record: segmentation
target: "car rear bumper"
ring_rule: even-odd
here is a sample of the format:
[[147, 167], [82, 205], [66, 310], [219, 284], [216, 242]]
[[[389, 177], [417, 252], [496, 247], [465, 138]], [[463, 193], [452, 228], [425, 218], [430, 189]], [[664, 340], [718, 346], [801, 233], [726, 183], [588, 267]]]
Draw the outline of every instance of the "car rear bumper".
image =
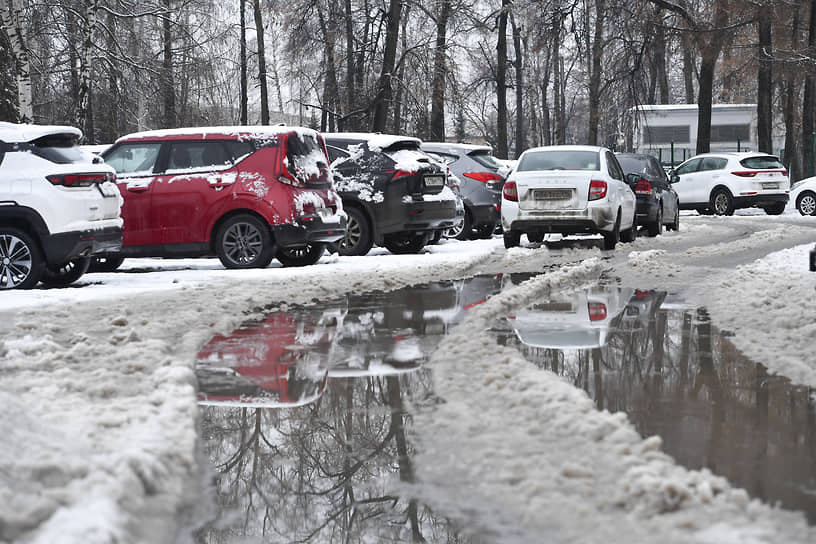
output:
[[298, 247], [313, 243], [332, 243], [337, 242], [345, 236], [347, 220], [344, 216], [338, 216], [338, 221], [326, 222], [318, 215], [307, 215], [297, 218], [295, 223], [276, 225], [272, 226], [275, 242], [280, 247]]
[[760, 207], [778, 204], [786, 204], [789, 199], [789, 194], [761, 194], [746, 196], [734, 195], [734, 207], [739, 208]]
[[577, 233], [594, 233], [613, 230], [616, 218], [615, 212], [605, 206], [590, 206], [582, 210], [553, 210], [549, 211], [533, 210], [520, 210], [515, 202], [509, 205], [505, 201], [502, 213], [502, 226], [505, 231], [511, 230], [523, 232], [537, 231], [547, 233], [560, 233], [564, 234]]
[[375, 213], [379, 221], [379, 231], [381, 235], [407, 231], [426, 231], [444, 229], [454, 226], [462, 221], [463, 209], [458, 208], [456, 199], [446, 199], [442, 200], [403, 201], [397, 206], [383, 205]]
[[108, 227], [99, 229], [50, 234], [42, 238], [42, 242], [46, 260], [50, 264], [63, 264], [76, 258], [102, 254], [118, 253], [122, 247], [122, 229], [118, 227]]
[[473, 226], [488, 225], [496, 225], [500, 220], [500, 208], [495, 204], [469, 205], [469, 210], [471, 214], [472, 222]]
[[636, 214], [641, 224], [645, 221], [650, 222], [656, 221], [659, 208], [659, 200], [645, 196], [638, 196], [636, 203]]

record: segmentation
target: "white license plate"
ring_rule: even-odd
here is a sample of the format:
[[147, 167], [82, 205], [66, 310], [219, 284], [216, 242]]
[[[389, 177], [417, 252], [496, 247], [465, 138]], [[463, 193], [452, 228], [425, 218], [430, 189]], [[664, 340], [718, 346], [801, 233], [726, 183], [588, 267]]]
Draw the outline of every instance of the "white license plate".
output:
[[778, 189], [779, 187], [780, 186], [776, 183], [762, 183], [761, 185], [764, 190], [774, 189]]
[[551, 201], [558, 200], [569, 200], [572, 196], [572, 191], [567, 189], [552, 189], [548, 190], [534, 190], [533, 195], [535, 200]]
[[424, 177], [424, 182], [427, 187], [440, 187], [444, 185], [445, 181], [444, 176], [429, 175]]

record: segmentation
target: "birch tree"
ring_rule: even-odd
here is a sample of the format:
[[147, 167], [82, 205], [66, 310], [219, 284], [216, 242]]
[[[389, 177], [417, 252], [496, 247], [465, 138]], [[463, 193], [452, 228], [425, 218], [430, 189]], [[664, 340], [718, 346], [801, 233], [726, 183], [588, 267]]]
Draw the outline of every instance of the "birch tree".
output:
[[0, 0], [3, 28], [8, 36], [12, 55], [15, 60], [18, 107], [18, 121], [24, 123], [30, 123], [34, 121], [32, 89], [31, 68], [25, 30], [23, 25], [24, 19], [22, 0]]

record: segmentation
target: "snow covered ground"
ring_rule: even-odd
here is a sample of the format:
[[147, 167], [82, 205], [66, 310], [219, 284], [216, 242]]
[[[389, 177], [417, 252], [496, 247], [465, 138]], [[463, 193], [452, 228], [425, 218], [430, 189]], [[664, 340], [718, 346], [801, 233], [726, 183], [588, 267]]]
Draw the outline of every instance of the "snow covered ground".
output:
[[197, 456], [195, 381], [192, 367], [196, 352], [214, 333], [226, 333], [268, 304], [318, 301], [337, 293], [395, 289], [407, 285], [496, 271], [537, 272], [555, 263], [563, 266], [494, 297], [473, 310], [440, 345], [431, 362], [437, 395], [445, 402], [414, 416], [420, 482], [413, 491], [436, 509], [481, 530], [484, 542], [815, 542], [816, 532], [801, 515], [762, 504], [707, 471], [687, 471], [660, 450], [660, 438], [639, 436], [624, 415], [597, 411], [586, 394], [479, 334], [493, 317], [521, 306], [552, 289], [589, 282], [603, 273], [633, 287], [668, 289], [707, 307], [716, 326], [730, 330], [746, 354], [798, 383], [816, 387], [816, 356], [810, 346], [816, 320], [813, 298], [816, 275], [807, 271], [807, 254], [816, 239], [816, 219], [791, 214], [775, 217], [747, 213], [728, 218], [682, 215], [680, 231], [653, 239], [643, 237], [610, 253], [580, 243], [504, 250], [501, 240], [441, 243], [416, 256], [395, 256], [379, 249], [364, 257], [324, 256], [317, 265], [300, 269], [224, 270], [215, 259], [185, 260], [132, 259], [118, 273], [86, 275], [74, 288], [0, 293], [0, 400], [6, 408], [0, 427], [6, 438], [0, 445], [0, 542], [40, 543], [185, 542], [200, 512], [200, 461]]

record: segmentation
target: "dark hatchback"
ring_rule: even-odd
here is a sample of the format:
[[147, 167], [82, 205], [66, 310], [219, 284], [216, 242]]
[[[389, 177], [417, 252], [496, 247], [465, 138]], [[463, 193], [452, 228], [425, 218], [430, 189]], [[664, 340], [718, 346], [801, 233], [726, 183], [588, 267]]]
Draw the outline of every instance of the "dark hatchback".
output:
[[617, 153], [616, 156], [637, 199], [636, 213], [639, 226], [645, 226], [650, 236], [656, 236], [662, 233], [664, 225], [668, 230], [679, 230], [679, 197], [672, 187], [669, 179], [656, 157], [646, 154]]
[[415, 138], [380, 134], [356, 133], [323, 133], [334, 176], [334, 188], [341, 197], [348, 220], [346, 237], [336, 245], [340, 255], [366, 255], [374, 244], [380, 245], [397, 254], [419, 253], [440, 232], [453, 226], [462, 219], [457, 214], [457, 198], [447, 184], [447, 173], [440, 164], [420, 150], [421, 141]]

